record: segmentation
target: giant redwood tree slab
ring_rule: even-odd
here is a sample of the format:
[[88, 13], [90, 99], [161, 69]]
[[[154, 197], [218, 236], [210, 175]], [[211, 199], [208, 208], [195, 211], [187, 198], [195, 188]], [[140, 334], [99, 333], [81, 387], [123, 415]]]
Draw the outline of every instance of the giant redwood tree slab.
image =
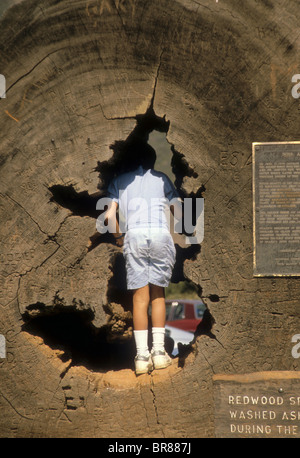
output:
[[[6, 11], [1, 20], [0, 54], [1, 72], [6, 78], [6, 97], [0, 100], [0, 143], [1, 147], [0, 192], [1, 223], [0, 330], [6, 341], [6, 357], [0, 360], [0, 436], [16, 437], [214, 437], [213, 374], [296, 369], [300, 365], [291, 354], [291, 337], [299, 332], [299, 282], [297, 278], [257, 278], [253, 276], [252, 171], [252, 142], [299, 140], [299, 100], [291, 96], [293, 74], [299, 73], [298, 0], [265, 0], [236, 2], [232, 0], [77, 0], [26, 0]], [[125, 292], [122, 253], [109, 237], [103, 237], [96, 243], [92, 237], [96, 229], [96, 202], [105, 192], [108, 180], [126, 161], [126, 148], [130, 140], [147, 136], [152, 129], [164, 131], [173, 150], [176, 183], [183, 197], [205, 197], [205, 235], [201, 246], [177, 247], [178, 260], [173, 281], [186, 279], [194, 283], [208, 309], [207, 317], [197, 331], [192, 346], [183, 349], [169, 369], [136, 378], [132, 369], [132, 332], [130, 296]]]

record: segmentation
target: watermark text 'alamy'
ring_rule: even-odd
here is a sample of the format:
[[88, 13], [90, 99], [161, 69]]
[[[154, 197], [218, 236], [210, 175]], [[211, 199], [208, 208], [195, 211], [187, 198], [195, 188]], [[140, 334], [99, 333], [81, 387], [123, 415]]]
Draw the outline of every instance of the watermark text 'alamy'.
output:
[[[142, 226], [145, 221], [153, 221], [152, 214], [155, 214], [156, 226], [163, 227], [166, 221], [170, 230], [171, 228], [171, 221], [170, 208], [174, 208], [173, 229], [175, 233], [179, 233], [192, 234], [185, 237], [186, 244], [201, 244], [204, 237], [204, 198], [184, 198], [182, 201], [176, 198], [170, 201], [166, 198], [155, 198], [147, 199], [136, 197], [127, 202], [126, 209], [119, 208], [119, 225], [121, 233], [126, 233], [129, 221], [131, 226], [137, 227]], [[108, 197], [103, 197], [97, 201], [96, 209], [101, 211], [106, 210], [97, 218], [96, 227], [98, 232], [102, 234], [109, 232], [116, 233], [116, 219], [108, 220], [107, 225], [106, 223], [108, 212], [112, 204], [112, 199]], [[164, 212], [157, 212], [157, 209], [163, 205]], [[157, 217], [158, 213], [163, 216], [158, 222]]]

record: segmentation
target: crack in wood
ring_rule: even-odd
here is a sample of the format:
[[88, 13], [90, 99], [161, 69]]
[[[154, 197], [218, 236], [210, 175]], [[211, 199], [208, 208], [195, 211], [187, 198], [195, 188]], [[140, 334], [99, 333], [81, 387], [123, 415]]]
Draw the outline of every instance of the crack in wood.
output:
[[150, 378], [150, 391], [152, 394], [152, 400], [155, 414], [157, 426], [158, 424], [161, 428], [161, 430], [163, 437], [165, 437], [164, 430], [162, 425], [159, 419], [158, 410], [156, 402], [156, 395], [154, 389], [154, 383], [153, 376], [151, 373]]
[[69, 47], [62, 47], [50, 52], [36, 63], [29, 71], [22, 75], [13, 83], [7, 88], [6, 93], [6, 94], [16, 85], [22, 80], [32, 73], [37, 67], [49, 57], [54, 54], [60, 51], [69, 49]]

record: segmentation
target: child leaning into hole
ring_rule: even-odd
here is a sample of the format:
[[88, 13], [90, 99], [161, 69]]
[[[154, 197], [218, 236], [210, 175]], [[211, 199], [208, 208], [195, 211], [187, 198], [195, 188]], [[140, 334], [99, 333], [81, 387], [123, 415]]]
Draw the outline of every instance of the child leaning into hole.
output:
[[[170, 231], [170, 219], [167, 213], [170, 209], [177, 220], [181, 218], [181, 202], [172, 182], [164, 173], [154, 170], [156, 158], [155, 150], [146, 142], [131, 149], [128, 155], [131, 166], [131, 171], [123, 173], [112, 180], [108, 187], [108, 196], [111, 200], [111, 204], [106, 214], [106, 222], [113, 232], [117, 246], [123, 246], [123, 253], [125, 260], [127, 288], [133, 291], [133, 332], [136, 346], [135, 367], [136, 375], [148, 373], [155, 369], [163, 369], [170, 365], [172, 361], [165, 349], [165, 321], [166, 317], [165, 288], [169, 285], [175, 261], [176, 251]], [[148, 349], [148, 308], [151, 302], [151, 311], [152, 323], [152, 350]], [[120, 226], [121, 217], [125, 230], [121, 233]]]

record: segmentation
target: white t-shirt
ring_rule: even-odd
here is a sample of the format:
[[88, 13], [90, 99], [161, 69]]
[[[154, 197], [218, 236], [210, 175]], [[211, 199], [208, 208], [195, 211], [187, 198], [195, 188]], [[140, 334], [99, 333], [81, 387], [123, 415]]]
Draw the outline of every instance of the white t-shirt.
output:
[[164, 228], [169, 230], [169, 220], [167, 214], [170, 202], [174, 199], [178, 199], [178, 195], [172, 182], [164, 173], [152, 169], [146, 170], [140, 166], [134, 171], [122, 174], [112, 180], [108, 188], [108, 197], [118, 203], [120, 223], [122, 232], [136, 228]]

